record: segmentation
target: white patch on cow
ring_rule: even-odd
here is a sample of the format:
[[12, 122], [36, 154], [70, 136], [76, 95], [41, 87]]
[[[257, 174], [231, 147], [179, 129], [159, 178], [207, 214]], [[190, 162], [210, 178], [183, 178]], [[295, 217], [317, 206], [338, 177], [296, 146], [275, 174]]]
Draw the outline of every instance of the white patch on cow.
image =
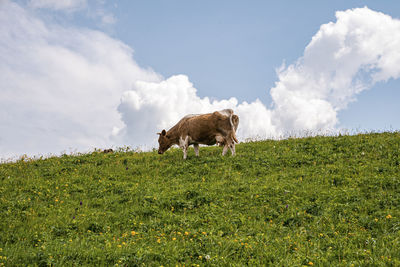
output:
[[225, 109], [217, 112], [220, 113], [222, 115], [229, 117], [233, 114], [233, 110], [231, 109]]
[[189, 145], [189, 136], [186, 136], [184, 140], [182, 136], [181, 136], [179, 140], [179, 144], [182, 149], [184, 154], [183, 159], [186, 159], [187, 157], [187, 149]]
[[198, 156], [199, 156], [199, 144], [195, 143], [194, 146], [195, 155]]

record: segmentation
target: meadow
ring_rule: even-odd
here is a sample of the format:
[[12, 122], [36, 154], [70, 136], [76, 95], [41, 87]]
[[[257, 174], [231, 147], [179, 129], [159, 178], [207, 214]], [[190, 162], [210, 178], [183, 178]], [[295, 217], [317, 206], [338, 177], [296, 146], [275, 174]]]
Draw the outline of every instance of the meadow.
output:
[[96, 151], [90, 153], [37, 159], [22, 158], [18, 161], [0, 164], [0, 266], [85, 266], [89, 265], [110, 266], [258, 266], [400, 266], [400, 132], [328, 137], [322, 136], [275, 141], [269, 140], [237, 144], [237, 156], [222, 156], [220, 147], [200, 147], [200, 157], [196, 158], [192, 147], [185, 162], [182, 158], [182, 151], [176, 148], [158, 156], [157, 151], [143, 152], [122, 149], [111, 153]]

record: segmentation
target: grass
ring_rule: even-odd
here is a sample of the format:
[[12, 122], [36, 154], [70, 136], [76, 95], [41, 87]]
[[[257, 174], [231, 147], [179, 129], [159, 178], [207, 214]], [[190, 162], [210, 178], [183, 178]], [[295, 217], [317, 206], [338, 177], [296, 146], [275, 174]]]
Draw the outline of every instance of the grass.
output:
[[32, 160], [26, 158], [13, 163], [0, 164], [0, 265], [11, 266], [85, 265], [118, 266], [148, 265], [153, 266], [241, 265], [316, 266], [400, 266], [400, 133], [382, 133], [331, 137], [317, 137], [276, 141], [263, 141], [238, 144], [236, 157], [221, 156], [221, 147], [200, 148], [200, 158], [195, 158], [193, 149], [189, 150], [188, 160], [182, 160], [182, 151], [175, 148], [160, 156], [155, 152], [138, 153], [132, 151], [103, 154], [99, 152]]

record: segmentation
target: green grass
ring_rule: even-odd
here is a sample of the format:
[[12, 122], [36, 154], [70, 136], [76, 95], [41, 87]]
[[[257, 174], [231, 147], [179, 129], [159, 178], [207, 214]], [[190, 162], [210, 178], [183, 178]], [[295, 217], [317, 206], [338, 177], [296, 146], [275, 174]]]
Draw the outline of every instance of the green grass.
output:
[[218, 147], [200, 148], [200, 158], [195, 158], [193, 148], [189, 152], [188, 159], [183, 161], [181, 149], [172, 149], [161, 156], [154, 152], [139, 153], [131, 151], [105, 154], [98, 152], [33, 160], [27, 159], [0, 165], [0, 265], [11, 266], [44, 265], [108, 265], [131, 266], [138, 265], [161, 266], [223, 265], [333, 266], [400, 266], [400, 132], [349, 136], [320, 137], [244, 143], [237, 145], [237, 157], [219, 155], [222, 149]]

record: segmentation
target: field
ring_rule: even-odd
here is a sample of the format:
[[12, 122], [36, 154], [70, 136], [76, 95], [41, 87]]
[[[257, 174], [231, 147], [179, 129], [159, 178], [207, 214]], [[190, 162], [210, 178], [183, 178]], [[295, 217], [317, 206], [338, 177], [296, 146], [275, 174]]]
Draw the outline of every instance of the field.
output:
[[185, 162], [180, 149], [173, 149], [162, 155], [152, 152], [119, 151], [112, 153], [93, 152], [88, 154], [74, 155], [37, 159], [24, 158], [16, 162], [0, 164], [0, 265], [10, 266], [87, 265], [112, 266], [198, 266], [255, 265], [298, 266], [400, 266], [400, 133], [361, 134], [352, 136], [316, 137], [275, 141], [271, 140], [238, 144], [236, 157], [220, 155], [222, 149], [218, 147], [200, 148], [200, 157], [196, 159], [192, 147]]

